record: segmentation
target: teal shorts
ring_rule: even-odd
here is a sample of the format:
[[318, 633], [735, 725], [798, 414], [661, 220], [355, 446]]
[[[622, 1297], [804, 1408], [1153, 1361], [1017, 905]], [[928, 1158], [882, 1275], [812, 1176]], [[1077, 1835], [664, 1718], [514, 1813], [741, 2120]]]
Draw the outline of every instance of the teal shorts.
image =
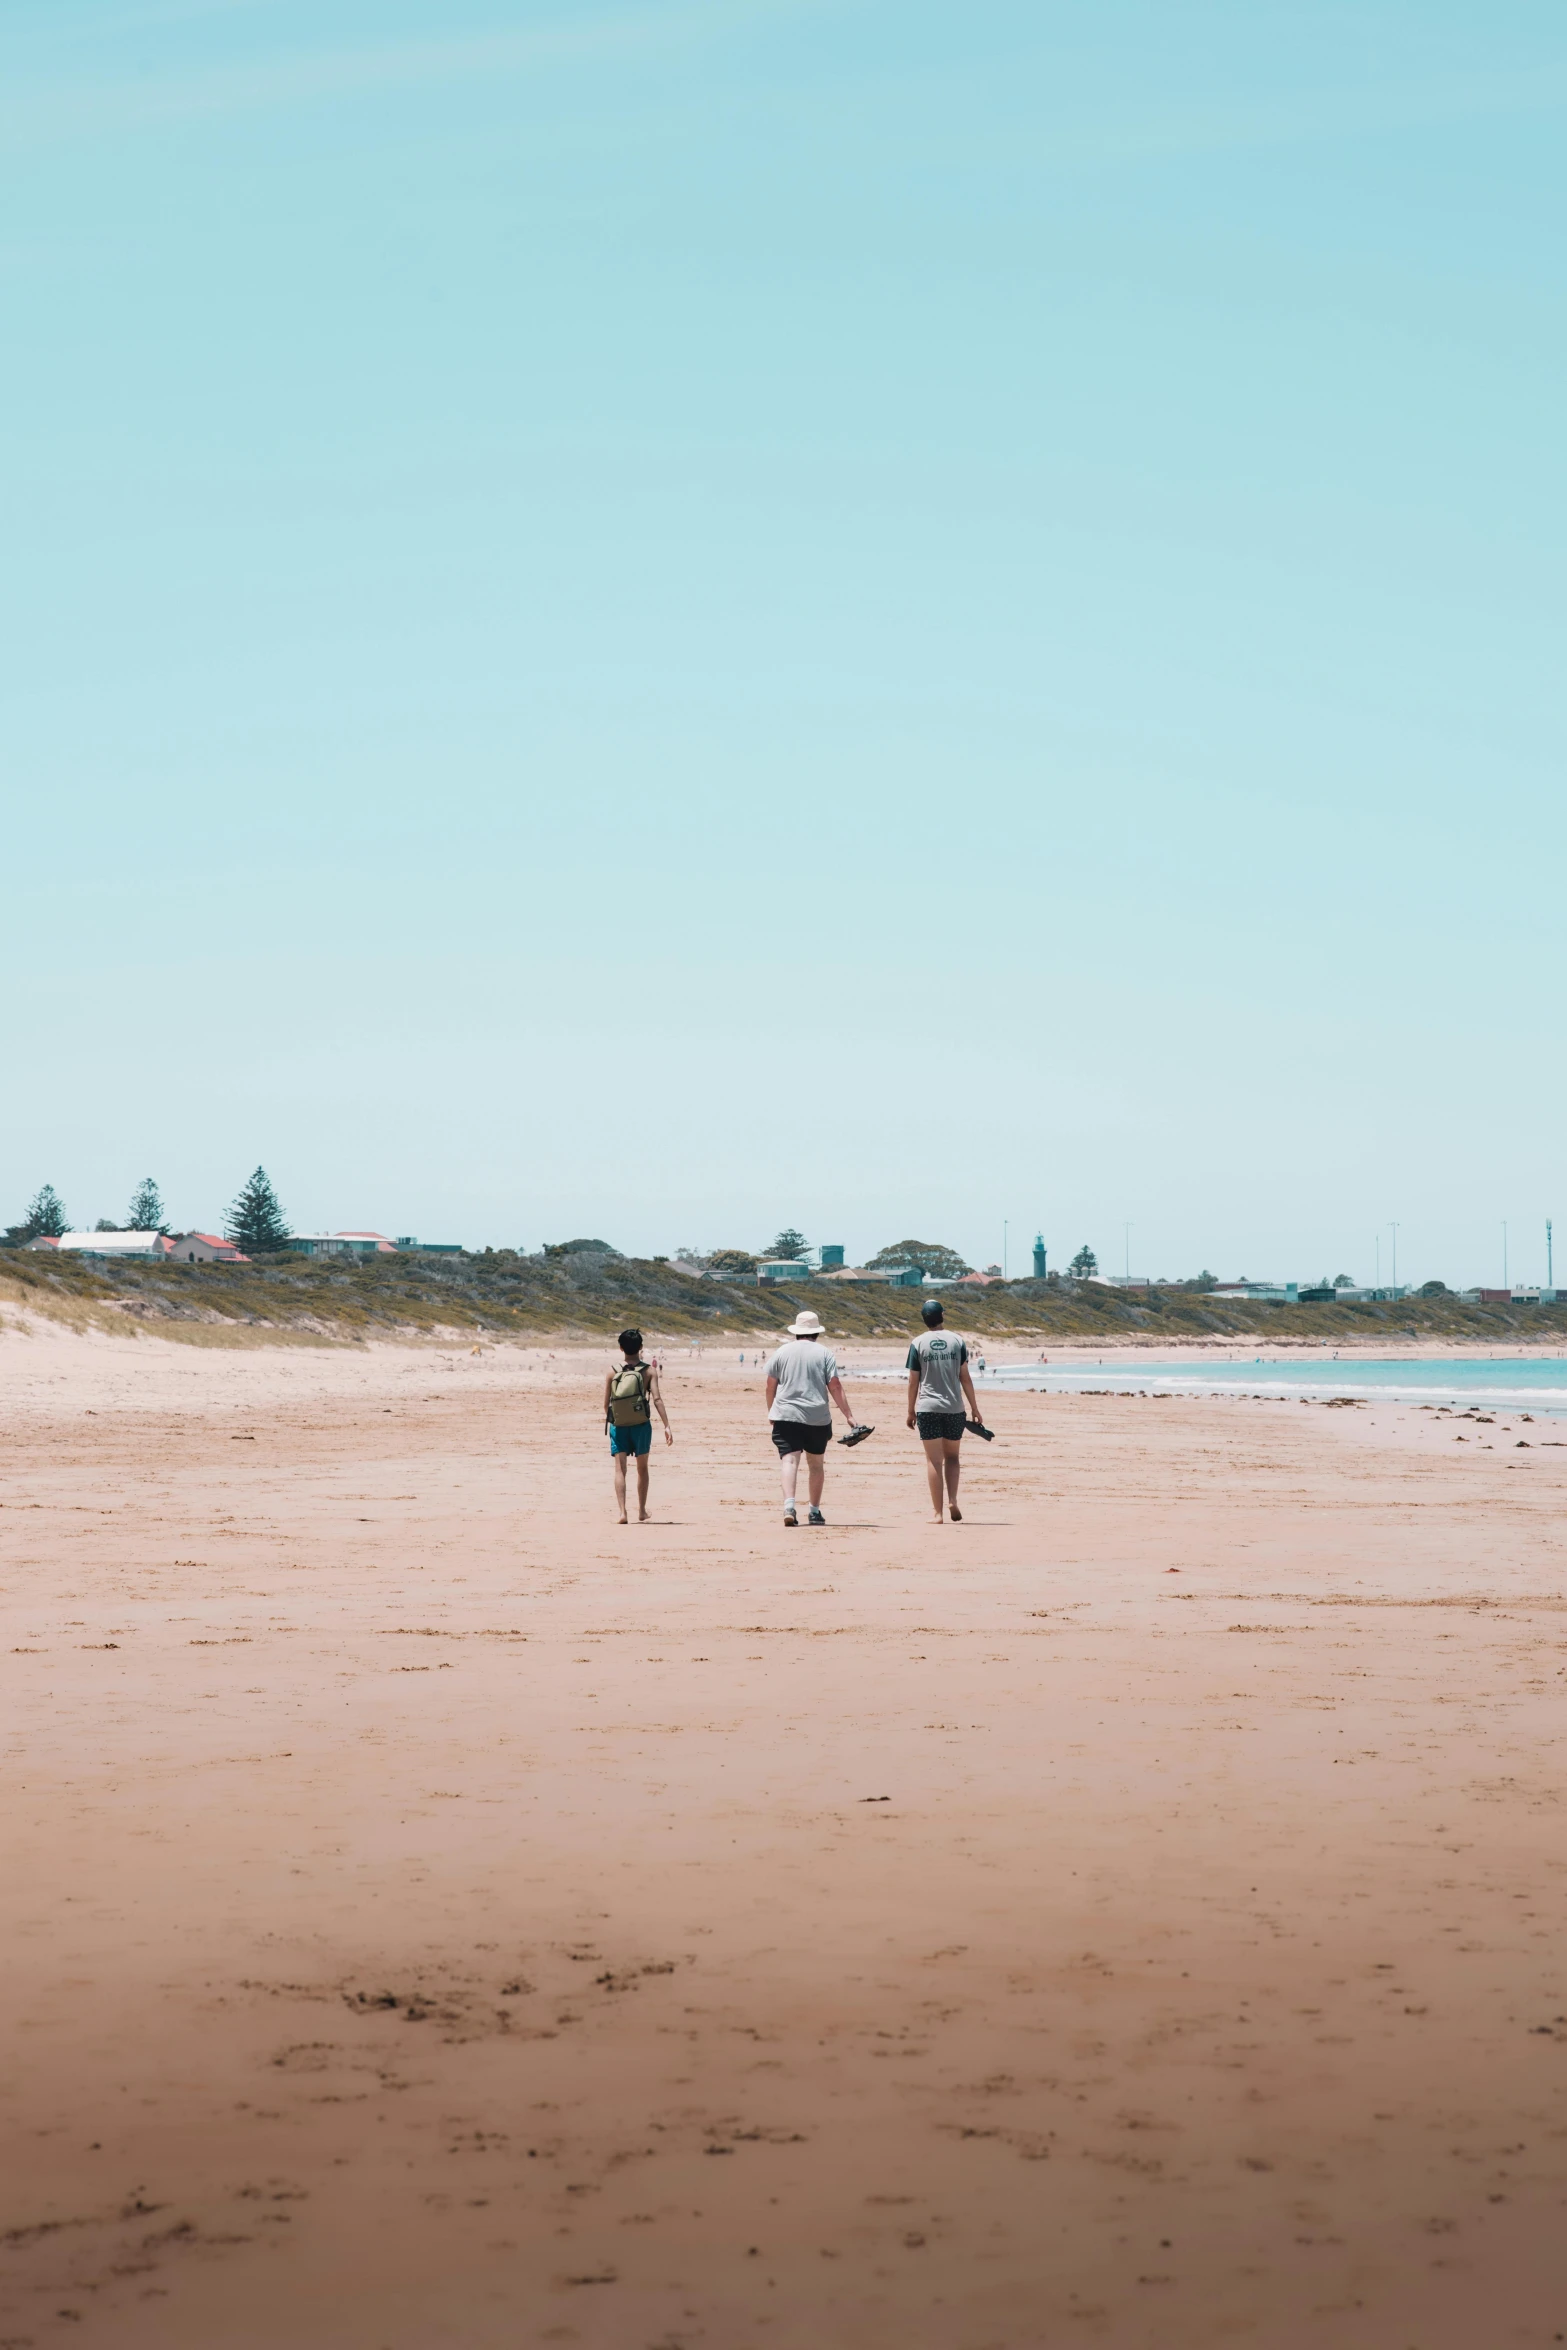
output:
[[610, 1426], [611, 1456], [627, 1456], [646, 1457], [650, 1451], [653, 1425], [649, 1422], [624, 1426]]

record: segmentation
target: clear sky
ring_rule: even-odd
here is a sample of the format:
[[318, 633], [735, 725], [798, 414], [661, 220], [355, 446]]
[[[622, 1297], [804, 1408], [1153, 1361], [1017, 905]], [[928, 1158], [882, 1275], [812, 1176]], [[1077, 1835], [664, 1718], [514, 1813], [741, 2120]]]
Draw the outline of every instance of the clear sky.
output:
[[1400, 1276], [1487, 1280], [1543, 1273], [1543, 1217], [1567, 1209], [1562, 1028], [1567, 14], [1556, 0], [964, 0], [10, 0], [0, 17], [5, 921], [0, 1223], [48, 1178], [88, 1223], [153, 1172], [177, 1222], [213, 1223], [259, 1159], [295, 1222], [503, 1244], [596, 1233], [635, 1251], [765, 1241], [783, 1220], [859, 1253], [911, 1232], [988, 1261], [1043, 1229], [1058, 1263], [1084, 1239], [1134, 1271], [1369, 1276], [1398, 1219]]

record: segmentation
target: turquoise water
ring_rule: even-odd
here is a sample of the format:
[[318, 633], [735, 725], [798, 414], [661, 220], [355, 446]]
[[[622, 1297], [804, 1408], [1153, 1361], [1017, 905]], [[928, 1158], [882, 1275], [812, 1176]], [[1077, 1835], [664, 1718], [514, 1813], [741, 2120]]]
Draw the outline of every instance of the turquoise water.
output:
[[987, 1369], [976, 1383], [991, 1387], [1080, 1393], [1088, 1391], [1324, 1398], [1336, 1395], [1454, 1404], [1474, 1403], [1544, 1413], [1567, 1413], [1567, 1356], [1494, 1356], [1424, 1360], [1374, 1360], [1350, 1354], [1281, 1360], [1257, 1358], [1198, 1361], [1190, 1356], [1117, 1363], [1076, 1355], [1047, 1363]]

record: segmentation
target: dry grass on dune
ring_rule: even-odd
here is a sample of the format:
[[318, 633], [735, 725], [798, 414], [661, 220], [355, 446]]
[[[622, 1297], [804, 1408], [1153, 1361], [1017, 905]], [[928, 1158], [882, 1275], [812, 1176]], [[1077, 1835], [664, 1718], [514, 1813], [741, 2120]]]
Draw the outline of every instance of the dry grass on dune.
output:
[[[243, 1266], [132, 1263], [95, 1269], [76, 1259], [8, 1250], [0, 1277], [0, 1303], [73, 1329], [126, 1335], [141, 1327], [193, 1345], [336, 1344], [474, 1333], [513, 1338], [601, 1338], [632, 1320], [659, 1337], [746, 1337], [776, 1333], [803, 1302], [813, 1305], [840, 1338], [901, 1336], [917, 1318], [918, 1293], [833, 1280], [762, 1292], [754, 1286], [692, 1279], [663, 1261], [591, 1256], [540, 1260], [489, 1250], [450, 1260], [397, 1256], [345, 1264], [287, 1256]], [[1255, 1340], [1274, 1345], [1394, 1346], [1421, 1341], [1488, 1345], [1567, 1344], [1567, 1308], [1464, 1305], [1451, 1296], [1341, 1306], [1216, 1302], [1201, 1292], [1170, 1288], [1140, 1296], [1085, 1284], [1049, 1285], [1031, 1280], [953, 1294], [948, 1309], [970, 1332], [1025, 1341], [1162, 1347], [1213, 1339]]]

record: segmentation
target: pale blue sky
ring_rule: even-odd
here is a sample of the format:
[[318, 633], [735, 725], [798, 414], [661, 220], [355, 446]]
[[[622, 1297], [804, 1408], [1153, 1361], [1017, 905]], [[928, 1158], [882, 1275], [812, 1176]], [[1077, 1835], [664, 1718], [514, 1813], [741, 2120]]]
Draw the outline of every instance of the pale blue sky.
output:
[[4, 1221], [46, 1177], [89, 1222], [152, 1170], [179, 1221], [213, 1222], [259, 1158], [295, 1220], [504, 1243], [597, 1232], [635, 1250], [765, 1239], [783, 1219], [860, 1252], [912, 1231], [987, 1260], [1042, 1225], [1058, 1262], [1084, 1239], [1148, 1272], [1372, 1273], [1372, 1232], [1400, 1219], [1400, 1274], [1497, 1279], [1505, 1215], [1514, 1277], [1543, 1272], [1542, 1218], [1566, 1206], [1560, 1000], [1567, 21], [1559, 5], [1392, 0], [1287, 7], [1152, 0], [548, 5], [520, 0], [11, 0], [0, 21], [6, 843]]

